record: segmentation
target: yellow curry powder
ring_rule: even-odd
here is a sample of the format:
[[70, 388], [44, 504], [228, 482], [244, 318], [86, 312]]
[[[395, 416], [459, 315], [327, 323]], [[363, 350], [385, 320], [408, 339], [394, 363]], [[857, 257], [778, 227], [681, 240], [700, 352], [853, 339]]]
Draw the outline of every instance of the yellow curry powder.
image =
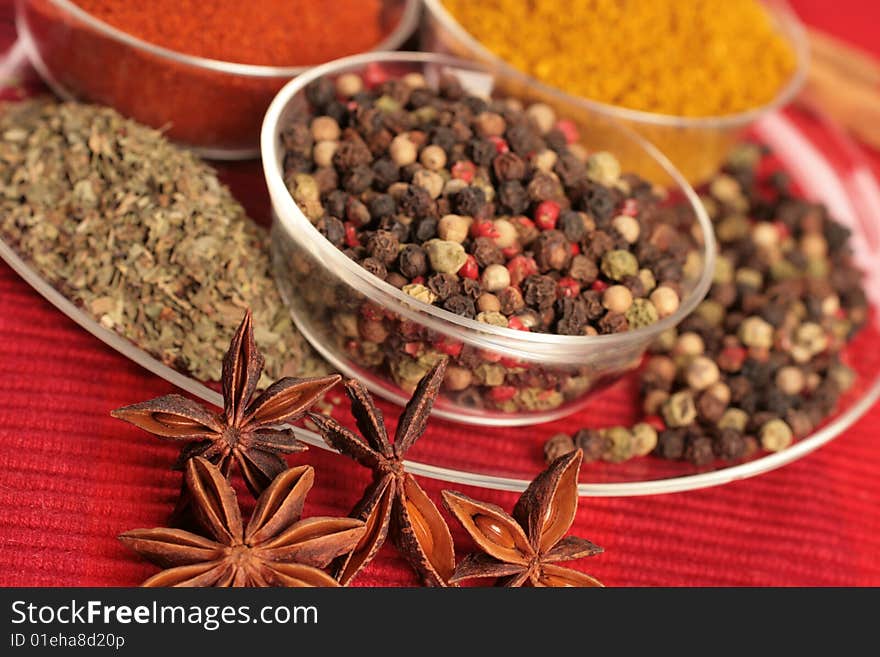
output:
[[796, 56], [789, 44], [776, 32], [770, 16], [757, 0], [577, 0], [571, 3], [560, 0], [442, 0], [447, 8], [466, 30], [490, 50], [515, 67], [569, 93], [620, 106], [657, 113], [691, 116], [711, 116], [732, 114], [770, 102], [793, 73]]

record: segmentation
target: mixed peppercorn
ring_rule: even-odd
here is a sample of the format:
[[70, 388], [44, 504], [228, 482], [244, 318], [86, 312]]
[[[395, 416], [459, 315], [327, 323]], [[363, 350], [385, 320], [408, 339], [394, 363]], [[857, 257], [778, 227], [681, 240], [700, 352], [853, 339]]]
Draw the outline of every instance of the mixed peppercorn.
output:
[[703, 202], [715, 226], [720, 248], [713, 284], [707, 298], [676, 328], [660, 335], [640, 374], [644, 421], [630, 428], [582, 429], [573, 436], [558, 433], [544, 445], [548, 461], [578, 446], [587, 460], [619, 461], [653, 452], [666, 459], [685, 459], [702, 467], [717, 458], [732, 461], [750, 457], [761, 449], [775, 453], [811, 432], [834, 411], [841, 394], [853, 385], [854, 372], [840, 360], [846, 343], [868, 318], [868, 303], [848, 246], [849, 230], [829, 217], [826, 207], [795, 197], [785, 175], [759, 147], [748, 143], [733, 153], [725, 169], [704, 190]]
[[[390, 79], [379, 74], [316, 79], [306, 90], [309, 107], [295, 115], [282, 134], [285, 182], [301, 210], [328, 240], [368, 271], [414, 298], [479, 323], [515, 330], [582, 336], [615, 333], [647, 326], [676, 311], [702, 266], [691, 214], [663, 198], [663, 193], [636, 175], [622, 174], [619, 162], [608, 152], [588, 153], [578, 142], [577, 126], [540, 102], [526, 107], [514, 99], [485, 99], [469, 94], [456, 77], [442, 76], [436, 89], [429, 87], [421, 73]], [[452, 356], [445, 386], [447, 394], [466, 392], [465, 403], [510, 411], [552, 408], [565, 402], [566, 377], [541, 371], [541, 364], [506, 364], [475, 349], [422, 335], [422, 330], [364, 302], [350, 318], [336, 299], [334, 322], [350, 356], [371, 367], [387, 367], [398, 386], [409, 390], [439, 356]]]

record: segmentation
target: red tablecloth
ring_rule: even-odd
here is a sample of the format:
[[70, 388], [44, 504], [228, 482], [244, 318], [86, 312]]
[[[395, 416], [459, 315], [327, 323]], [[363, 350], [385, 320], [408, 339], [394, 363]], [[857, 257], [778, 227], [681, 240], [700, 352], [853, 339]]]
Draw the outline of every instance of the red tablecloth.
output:
[[[0, 263], [0, 585], [134, 585], [156, 570], [126, 551], [114, 538], [120, 531], [163, 523], [178, 491], [179, 475], [168, 470], [176, 449], [108, 416], [110, 409], [170, 392], [172, 387], [99, 342], [53, 308], [5, 265]], [[605, 547], [606, 554], [578, 565], [611, 585], [880, 585], [880, 449], [875, 434], [880, 415], [878, 406], [843, 436], [801, 461], [757, 478], [707, 490], [653, 497], [583, 500], [573, 531]], [[317, 484], [308, 501], [305, 513], [345, 515], [367, 479], [363, 469], [342, 458], [315, 449], [294, 460], [312, 463], [318, 470]], [[875, 31], [880, 15], [876, 4], [849, 0], [834, 2], [795, 2], [804, 19], [880, 53]], [[414, 585], [415, 578], [389, 545], [356, 581], [356, 585]], [[515, 502], [515, 494], [462, 489], [508, 508]], [[430, 496], [438, 501], [442, 483], [422, 480]], [[6, 22], [0, 47], [4, 50], [13, 36]], [[469, 539], [454, 529], [456, 541], [465, 552]], [[880, 154], [871, 154], [876, 171], [880, 173]]]

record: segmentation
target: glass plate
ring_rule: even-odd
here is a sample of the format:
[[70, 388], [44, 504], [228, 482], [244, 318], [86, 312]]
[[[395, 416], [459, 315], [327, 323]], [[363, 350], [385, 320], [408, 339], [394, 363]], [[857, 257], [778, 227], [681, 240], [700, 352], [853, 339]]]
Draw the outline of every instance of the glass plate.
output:
[[[827, 204], [833, 216], [853, 230], [852, 245], [866, 276], [866, 288], [874, 310], [869, 323], [848, 346], [844, 356], [859, 375], [855, 386], [841, 401], [839, 411], [814, 433], [782, 451], [735, 465], [699, 469], [689, 464], [646, 457], [619, 464], [591, 463], [583, 465], [579, 493], [584, 496], [630, 496], [673, 492], [709, 487], [760, 474], [799, 459], [844, 432], [880, 397], [880, 291], [880, 268], [876, 267], [880, 253], [880, 190], [861, 152], [836, 127], [824, 119], [788, 112], [768, 115], [755, 126], [753, 136], [774, 149], [795, 183], [811, 198]], [[543, 466], [542, 446], [547, 437], [574, 424], [571, 417], [557, 422], [525, 427], [479, 429], [434, 419], [425, 435], [411, 450], [407, 467], [415, 474], [476, 487], [521, 491]], [[100, 324], [52, 287], [7, 244], [0, 239], [0, 256], [40, 294], [90, 333], [135, 362], [178, 387], [216, 406], [222, 402], [220, 395], [206, 385], [172, 369]], [[576, 426], [600, 427], [637, 421], [637, 383], [631, 375], [592, 397], [585, 409], [575, 414]], [[234, 190], [247, 189], [253, 198], [244, 200], [255, 217], [268, 212], [259, 165], [249, 169], [219, 166], [221, 174]], [[309, 445], [327, 449], [319, 436], [305, 428], [295, 427], [298, 436]], [[387, 418], [395, 418], [400, 410], [384, 402], [379, 402]], [[338, 419], [352, 423], [341, 410]], [[10, 71], [9, 59], [0, 68]]]

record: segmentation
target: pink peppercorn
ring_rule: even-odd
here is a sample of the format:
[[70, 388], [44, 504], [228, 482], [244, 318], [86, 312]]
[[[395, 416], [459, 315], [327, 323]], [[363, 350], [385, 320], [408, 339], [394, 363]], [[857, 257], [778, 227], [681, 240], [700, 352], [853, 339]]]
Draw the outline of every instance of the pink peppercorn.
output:
[[452, 178], [461, 180], [467, 183], [471, 183], [476, 173], [476, 167], [473, 162], [463, 160], [458, 162], [457, 162], [452, 166], [450, 171]]
[[389, 76], [388, 72], [382, 64], [375, 62], [367, 64], [363, 76], [363, 80], [366, 87], [372, 88], [381, 84], [388, 80]]
[[495, 402], [503, 402], [512, 399], [516, 394], [517, 390], [515, 386], [495, 386], [489, 392], [489, 397]]
[[563, 277], [557, 283], [559, 295], [560, 297], [575, 298], [580, 294], [581, 286], [576, 280], [570, 277]]
[[629, 198], [625, 200], [622, 206], [620, 213], [627, 216], [635, 217], [638, 213], [638, 202], [634, 199]]
[[555, 126], [565, 137], [567, 144], [576, 143], [579, 139], [579, 131], [574, 122], [568, 119], [562, 119], [557, 122]]
[[535, 211], [534, 221], [537, 226], [543, 230], [554, 230], [559, 216], [560, 208], [556, 202], [549, 200], [545, 200], [538, 205]]
[[351, 220], [344, 223], [345, 237], [345, 242], [348, 247], [353, 248], [360, 245], [360, 240], [357, 228]]
[[505, 367], [509, 368], [522, 367], [523, 363], [518, 359], [511, 357], [502, 357], [498, 362]]
[[413, 357], [419, 356], [423, 350], [423, 343], [419, 342], [408, 342], [404, 345], [404, 349], [406, 353]]
[[518, 244], [516, 244], [502, 249], [502, 254], [506, 259], [510, 259], [522, 252], [522, 247]]
[[494, 144], [497, 154], [501, 154], [509, 152], [509, 147], [507, 142], [502, 137], [496, 136], [490, 136], [487, 140]]
[[458, 271], [458, 275], [468, 279], [477, 280], [479, 276], [479, 267], [474, 255], [468, 254], [464, 263]]
[[516, 316], [511, 316], [508, 321], [508, 328], [522, 331], [529, 332], [529, 328], [524, 325], [520, 318]]
[[491, 363], [497, 363], [502, 359], [502, 355], [496, 352], [488, 350], [479, 350], [478, 354], [482, 360]]
[[533, 258], [522, 255], [517, 255], [510, 260], [507, 264], [507, 268], [510, 273], [511, 285], [518, 286], [529, 276], [537, 273], [537, 264]]
[[608, 283], [600, 279], [597, 279], [591, 284], [590, 289], [597, 292], [603, 292], [609, 287]]
[[360, 311], [361, 315], [368, 321], [381, 321], [385, 315], [384, 311], [380, 308], [370, 303], [365, 303], [361, 306]]
[[579, 244], [575, 242], [571, 242], [570, 245], [570, 249], [572, 256], [580, 255], [581, 251]]
[[500, 231], [495, 227], [494, 222], [487, 220], [477, 220], [472, 223], [470, 231], [472, 238], [485, 237], [493, 239], [500, 237]]
[[448, 341], [444, 338], [441, 338], [434, 346], [439, 351], [453, 357], [458, 357], [463, 349], [462, 343], [458, 341]]

